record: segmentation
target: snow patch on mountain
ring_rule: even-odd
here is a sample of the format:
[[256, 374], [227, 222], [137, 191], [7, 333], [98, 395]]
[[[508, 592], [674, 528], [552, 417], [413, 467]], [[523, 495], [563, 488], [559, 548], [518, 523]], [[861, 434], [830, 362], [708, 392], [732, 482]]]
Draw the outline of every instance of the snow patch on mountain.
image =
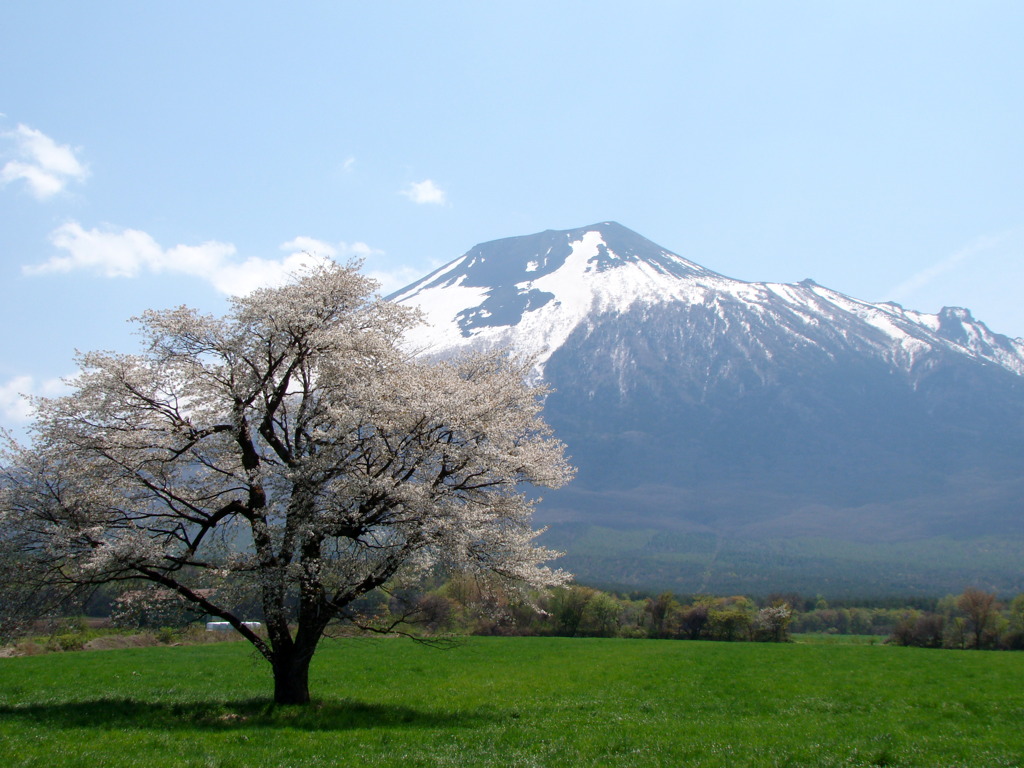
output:
[[552, 232], [485, 243], [389, 298], [399, 303], [420, 308], [427, 323], [411, 332], [409, 342], [416, 351], [440, 356], [465, 347], [487, 349], [500, 347], [536, 360], [535, 374], [542, 375], [546, 362], [580, 325], [594, 324], [594, 317], [624, 315], [635, 308], [675, 303], [693, 308], [704, 307], [716, 317], [715, 332], [748, 334], [753, 344], [759, 327], [774, 327], [788, 336], [795, 347], [822, 346], [826, 339], [870, 353], [907, 372], [936, 352], [951, 352], [985, 360], [1024, 376], [1024, 342], [993, 333], [966, 310], [948, 307], [935, 315], [909, 310], [891, 302], [873, 303], [858, 300], [807, 280], [797, 284], [755, 283], [728, 278], [678, 256], [611, 221], [564, 232]]
[[[636, 303], [649, 304], [670, 301], [701, 303], [720, 286], [711, 272], [701, 281], [683, 280], [673, 274], [665, 264], [625, 258], [613, 250], [600, 230], [590, 230], [568, 243], [569, 253], [557, 269], [534, 277], [548, 253], [527, 261], [521, 280], [513, 284], [516, 298], [532, 295], [554, 297], [534, 309], [527, 309], [515, 318], [516, 322], [502, 325], [459, 323], [475, 311], [484, 317], [488, 300], [505, 286], [468, 286], [468, 274], [455, 275], [467, 256], [392, 296], [396, 302], [417, 307], [424, 313], [426, 323], [409, 334], [408, 340], [414, 349], [440, 354], [454, 348], [470, 346], [480, 349], [505, 347], [522, 356], [536, 357], [538, 374], [552, 352], [561, 346], [582, 320], [593, 313], [622, 313]], [[661, 252], [662, 258], [677, 263], [680, 270], [693, 270], [695, 265], [673, 254]], [[478, 255], [466, 267], [484, 260]], [[450, 274], [454, 276], [448, 280], [438, 279]]]

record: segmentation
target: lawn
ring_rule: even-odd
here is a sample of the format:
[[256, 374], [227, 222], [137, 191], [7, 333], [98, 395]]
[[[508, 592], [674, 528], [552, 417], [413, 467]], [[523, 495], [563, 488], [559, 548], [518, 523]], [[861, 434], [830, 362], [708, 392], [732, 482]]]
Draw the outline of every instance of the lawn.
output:
[[315, 658], [311, 684], [316, 703], [308, 707], [273, 707], [268, 700], [272, 684], [267, 666], [242, 643], [82, 652], [0, 660], [0, 738], [5, 766], [327, 766], [871, 766], [1024, 766], [1024, 653], [936, 651], [875, 645], [807, 644], [738, 644], [669, 641], [476, 637], [453, 649], [439, 650], [396, 639], [332, 641]]

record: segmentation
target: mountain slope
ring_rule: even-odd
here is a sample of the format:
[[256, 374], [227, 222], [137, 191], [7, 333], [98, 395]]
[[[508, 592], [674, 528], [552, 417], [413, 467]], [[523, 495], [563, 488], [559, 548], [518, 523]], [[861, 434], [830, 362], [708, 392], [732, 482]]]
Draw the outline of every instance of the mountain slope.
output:
[[[421, 351], [442, 356], [467, 348], [505, 347], [536, 360], [535, 375], [555, 387], [544, 412], [581, 470], [572, 486], [546, 498], [538, 514], [568, 551], [567, 565], [590, 580], [691, 590], [738, 582], [783, 589], [795, 578], [755, 553], [775, 541], [829, 540], [834, 551], [866, 543], [923, 542], [946, 536], [965, 541], [984, 536], [1023, 537], [1024, 415], [1024, 342], [994, 333], [963, 309], [947, 308], [932, 316], [892, 304], [863, 302], [808, 281], [797, 284], [753, 283], [728, 278], [671, 253], [614, 222], [485, 243], [391, 297], [424, 310], [428, 323], [411, 342]], [[676, 562], [689, 545], [682, 541], [674, 552], [609, 553], [583, 562], [575, 552], [594, 527], [652, 532], [653, 541], [672, 535], [712, 537], [718, 565], [693, 576], [684, 567], [655, 567], [655, 563]], [[917, 590], [929, 580], [904, 574], [893, 584]], [[740, 563], [723, 564], [717, 560], [732, 550], [746, 553]], [[1024, 578], [1019, 570], [1001, 575], [1004, 589]], [[716, 582], [739, 567], [746, 574]]]
[[563, 232], [551, 231], [485, 243], [389, 297], [397, 302], [418, 306], [427, 314], [427, 324], [414, 339], [428, 349], [443, 352], [469, 345], [510, 346], [519, 353], [540, 356], [540, 366], [584, 320], [595, 315], [626, 312], [634, 307], [674, 303], [705, 308], [723, 322], [722, 332], [734, 326], [759, 338], [750, 321], [763, 317], [762, 327], [774, 324], [795, 343], [856, 344], [862, 351], [877, 353], [903, 367], [912, 366], [920, 355], [938, 348], [986, 360], [1017, 373], [1024, 373], [1024, 341], [994, 334], [963, 309], [947, 308], [935, 316], [906, 310], [894, 303], [871, 304], [848, 297], [808, 281], [797, 284], [753, 283], [727, 278], [670, 252], [612, 221]]

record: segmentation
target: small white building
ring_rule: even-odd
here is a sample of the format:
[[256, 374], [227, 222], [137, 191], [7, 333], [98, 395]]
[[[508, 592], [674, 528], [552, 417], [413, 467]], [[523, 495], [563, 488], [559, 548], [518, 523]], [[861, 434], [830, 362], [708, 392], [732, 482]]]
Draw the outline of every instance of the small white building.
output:
[[[206, 631], [228, 631], [233, 629], [232, 625], [226, 621], [208, 621], [206, 624]], [[262, 625], [261, 622], [250, 621], [246, 621], [242, 624], [255, 631], [261, 629]]]

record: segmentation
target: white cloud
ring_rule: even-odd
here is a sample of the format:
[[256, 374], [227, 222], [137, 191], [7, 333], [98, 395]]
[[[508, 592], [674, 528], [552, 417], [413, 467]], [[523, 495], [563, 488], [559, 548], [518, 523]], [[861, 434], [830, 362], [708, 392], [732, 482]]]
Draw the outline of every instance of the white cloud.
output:
[[433, 204], [442, 205], [446, 203], [446, 197], [445, 192], [441, 189], [429, 178], [421, 182], [414, 182], [410, 184], [404, 189], [399, 192], [417, 204]]
[[33, 195], [42, 201], [60, 192], [72, 181], [82, 181], [88, 176], [88, 169], [76, 158], [74, 150], [68, 145], [58, 145], [55, 141], [37, 130], [20, 123], [15, 130], [3, 132], [0, 136], [13, 145], [17, 159], [11, 159], [0, 170], [0, 182], [5, 184], [20, 180], [25, 181]]
[[410, 267], [400, 267], [393, 269], [365, 268], [371, 265], [375, 257], [384, 256], [384, 251], [373, 248], [364, 242], [356, 241], [351, 243], [341, 242], [335, 245], [309, 237], [301, 236], [280, 245], [281, 250], [290, 251], [290, 257], [297, 257], [304, 254], [319, 257], [347, 259], [355, 259], [364, 263], [363, 273], [380, 284], [379, 291], [383, 296], [407, 285], [423, 276], [423, 271]]
[[197, 276], [205, 278], [223, 293], [234, 295], [243, 295], [259, 288], [280, 285], [286, 282], [290, 277], [306, 267], [315, 265], [320, 259], [307, 253], [294, 253], [281, 260], [270, 260], [257, 257], [251, 257], [242, 262], [223, 264], [214, 272]]
[[163, 250], [150, 235], [144, 232], [128, 229], [121, 231], [84, 230], [77, 222], [70, 222], [61, 226], [50, 235], [50, 241], [67, 255], [54, 256], [41, 265], [23, 267], [23, 272], [31, 276], [50, 273], [64, 273], [80, 270], [90, 271], [106, 277], [134, 277], [148, 269], [156, 270], [166, 257]]
[[280, 246], [281, 250], [292, 251], [294, 256], [298, 253], [303, 253], [314, 256], [333, 259], [338, 257], [346, 259], [352, 258], [363, 260], [373, 256], [383, 255], [384, 251], [373, 248], [364, 242], [358, 241], [352, 243], [340, 242], [336, 245], [305, 236], [300, 236]]
[[50, 240], [65, 255], [55, 255], [43, 264], [23, 267], [23, 273], [30, 275], [87, 271], [106, 277], [136, 277], [145, 272], [159, 273], [170, 272], [184, 273], [212, 279], [235, 253], [235, 247], [231, 244], [211, 241], [198, 246], [176, 246], [165, 250], [147, 233], [132, 229], [117, 230], [85, 229], [76, 222], [69, 222], [51, 233]]
[[355, 156], [350, 156], [345, 159], [342, 166], [342, 170], [347, 173], [349, 173], [353, 171], [356, 161]]
[[889, 291], [886, 296], [892, 300], [903, 300], [911, 296], [923, 287], [944, 274], [954, 269], [962, 262], [996, 246], [1004, 240], [1005, 236], [980, 236], [963, 248], [919, 271]]
[[307, 236], [298, 236], [292, 240], [282, 244], [279, 250], [290, 251], [294, 254], [299, 253], [305, 253], [326, 258], [333, 258], [337, 256], [338, 252], [336, 248], [330, 244]]
[[224, 294], [243, 295], [257, 288], [283, 284], [291, 276], [302, 269], [325, 259], [333, 259], [339, 256], [364, 258], [381, 252], [362, 242], [331, 244], [302, 235], [279, 246], [287, 255], [277, 259], [254, 257], [239, 259], [234, 244], [212, 241], [193, 246], [183, 244], [163, 249], [149, 233], [131, 229], [86, 229], [76, 222], [69, 222], [51, 233], [51, 241], [62, 253], [41, 264], [23, 266], [23, 272], [29, 276], [84, 271], [106, 277], [136, 277], [146, 274], [182, 274], [205, 280]]
[[58, 396], [68, 392], [69, 388], [63, 379], [51, 379], [38, 382], [31, 376], [24, 375], [15, 377], [5, 382], [0, 384], [0, 412], [6, 423], [13, 423], [24, 424], [30, 421], [33, 415], [33, 410], [29, 396]]

